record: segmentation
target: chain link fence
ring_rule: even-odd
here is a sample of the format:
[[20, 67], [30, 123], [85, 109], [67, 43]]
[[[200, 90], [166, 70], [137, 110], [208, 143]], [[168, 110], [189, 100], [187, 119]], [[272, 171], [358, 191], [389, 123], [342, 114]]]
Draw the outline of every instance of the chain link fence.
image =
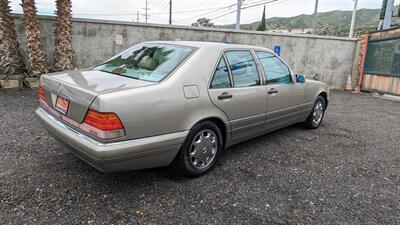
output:
[[382, 75], [394, 77], [400, 77], [400, 36], [398, 37], [375, 39], [369, 41], [365, 64], [364, 73], [374, 75]]

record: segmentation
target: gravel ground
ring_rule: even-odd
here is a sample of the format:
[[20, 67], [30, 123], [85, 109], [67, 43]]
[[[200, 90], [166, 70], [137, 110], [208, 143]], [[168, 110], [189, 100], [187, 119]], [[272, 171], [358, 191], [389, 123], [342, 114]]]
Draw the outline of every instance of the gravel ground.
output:
[[27, 90], [0, 91], [0, 224], [198, 224], [400, 224], [400, 102], [342, 92], [333, 92], [330, 105], [321, 129], [309, 130], [294, 126], [252, 140], [227, 149], [220, 162], [210, 174], [196, 179], [187, 179], [176, 176], [170, 168], [161, 168], [141, 171], [107, 174], [99, 172], [76, 157], [46, 133], [36, 119], [33, 112], [37, 105], [37, 93]]

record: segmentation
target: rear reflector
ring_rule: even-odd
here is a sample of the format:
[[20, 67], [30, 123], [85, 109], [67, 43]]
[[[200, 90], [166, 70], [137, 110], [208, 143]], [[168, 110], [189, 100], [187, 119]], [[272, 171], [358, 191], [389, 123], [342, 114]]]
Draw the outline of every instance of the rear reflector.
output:
[[44, 86], [40, 85], [39, 88], [39, 101], [44, 101], [45, 103], [45, 95]]
[[125, 136], [125, 131], [123, 126], [118, 116], [114, 113], [103, 113], [92, 110], [89, 110], [85, 117], [84, 121], [80, 126], [81, 129], [99, 138], [104, 139], [110, 139]]

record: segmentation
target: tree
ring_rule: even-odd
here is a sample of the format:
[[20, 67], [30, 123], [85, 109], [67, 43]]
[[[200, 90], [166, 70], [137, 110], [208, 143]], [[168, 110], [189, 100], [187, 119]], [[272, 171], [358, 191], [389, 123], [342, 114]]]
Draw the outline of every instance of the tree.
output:
[[196, 19], [198, 20], [196, 22], [191, 24], [192, 27], [214, 27], [214, 23], [209, 22], [211, 21], [211, 20], [207, 18], [203, 17], [203, 18]]
[[25, 69], [25, 65], [19, 51], [19, 44], [17, 40], [17, 36], [16, 32], [14, 28], [14, 22], [11, 12], [8, 0], [0, 0], [0, 74], [7, 75], [20, 75], [24, 74]]
[[26, 32], [27, 49], [26, 49], [29, 60], [30, 73], [34, 76], [39, 76], [44, 73], [45, 73], [47, 69], [46, 60], [45, 53], [44, 55], [42, 44], [40, 38], [40, 33], [37, 22], [36, 17], [36, 9], [34, 0], [23, 0], [21, 5], [23, 9], [25, 25], [26, 27], [25, 33]]
[[54, 65], [54, 70], [60, 71], [73, 68], [74, 54], [72, 46], [72, 25], [71, 16], [71, 0], [56, 0], [56, 6], [57, 10], [56, 13], [57, 17], [55, 25], [55, 42]]
[[261, 20], [257, 29], [259, 31], [265, 31], [266, 29], [266, 25], [265, 10], [265, 4], [264, 7], [263, 12]]

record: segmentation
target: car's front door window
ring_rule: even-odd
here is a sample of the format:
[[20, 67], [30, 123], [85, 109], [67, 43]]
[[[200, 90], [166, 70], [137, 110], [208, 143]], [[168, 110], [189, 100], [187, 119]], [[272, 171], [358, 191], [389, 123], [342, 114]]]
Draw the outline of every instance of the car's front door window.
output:
[[260, 80], [255, 62], [252, 56], [250, 51], [246, 50], [232, 50], [225, 53], [229, 66], [232, 75], [233, 81], [235, 87], [244, 87], [255, 86], [260, 84]]
[[264, 52], [256, 52], [256, 54], [261, 64], [263, 69], [266, 76], [267, 84], [288, 84], [292, 82], [291, 74], [289, 69], [288, 68], [279, 58], [274, 55], [270, 53]]

